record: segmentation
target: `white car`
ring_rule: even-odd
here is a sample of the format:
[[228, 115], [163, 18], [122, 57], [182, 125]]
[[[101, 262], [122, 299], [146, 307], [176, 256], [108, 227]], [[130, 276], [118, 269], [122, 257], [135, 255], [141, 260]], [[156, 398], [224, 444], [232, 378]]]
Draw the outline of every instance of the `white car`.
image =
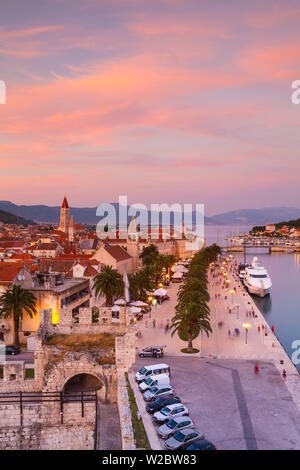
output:
[[182, 404], [174, 404], [172, 405], [168, 405], [158, 412], [154, 413], [153, 418], [154, 421], [158, 423], [164, 423], [168, 421], [169, 419], [182, 416], [188, 416], [189, 412], [187, 408]]
[[193, 420], [189, 417], [185, 416], [179, 416], [181, 417], [176, 417], [168, 420], [168, 422], [167, 422], [158, 428], [158, 433], [163, 439], [167, 439], [172, 436], [177, 432], [187, 428], [194, 428], [195, 424]]

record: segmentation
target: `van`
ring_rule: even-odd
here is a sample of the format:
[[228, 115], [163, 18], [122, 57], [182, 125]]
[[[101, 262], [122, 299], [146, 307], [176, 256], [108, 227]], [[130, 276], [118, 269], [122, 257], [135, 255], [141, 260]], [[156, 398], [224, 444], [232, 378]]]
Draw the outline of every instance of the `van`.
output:
[[139, 389], [143, 392], [156, 385], [160, 386], [165, 385], [169, 385], [170, 383], [170, 378], [168, 374], [164, 373], [165, 374], [153, 375], [149, 376], [146, 380], [141, 382], [139, 385]]
[[149, 376], [154, 375], [167, 374], [171, 377], [170, 371], [170, 367], [166, 364], [152, 364], [154, 365], [145, 366], [136, 373], [135, 378], [136, 381], [139, 382], [146, 380]]

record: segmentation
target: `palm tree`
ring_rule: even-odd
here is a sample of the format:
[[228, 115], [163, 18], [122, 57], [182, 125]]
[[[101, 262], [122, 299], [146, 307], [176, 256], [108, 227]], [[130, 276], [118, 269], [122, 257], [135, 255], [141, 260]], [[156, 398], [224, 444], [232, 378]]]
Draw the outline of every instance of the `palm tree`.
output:
[[185, 283], [180, 286], [178, 293], [178, 302], [177, 307], [181, 308], [182, 306], [187, 304], [191, 302], [200, 304], [205, 305], [209, 300], [209, 296], [207, 288], [207, 281], [205, 282], [202, 280], [195, 277], [188, 277], [185, 282]]
[[151, 270], [148, 266], [133, 274], [129, 274], [128, 276], [130, 288], [130, 293], [131, 297], [135, 300], [145, 300], [147, 296], [147, 291], [151, 291], [155, 288], [155, 284], [152, 280], [153, 275]]
[[105, 296], [106, 300], [106, 306], [112, 306], [115, 299], [123, 295], [124, 293], [124, 283], [121, 274], [117, 272], [117, 270], [113, 269], [112, 266], [105, 265], [102, 272], [98, 274], [94, 277], [94, 282], [93, 287], [95, 290], [96, 296], [101, 295]]
[[142, 262], [144, 266], [153, 264], [155, 260], [159, 255], [159, 252], [157, 246], [153, 244], [151, 244], [149, 245], [144, 247], [140, 256], [141, 259], [142, 257]]
[[13, 342], [16, 347], [19, 347], [19, 331], [20, 321], [23, 317], [23, 310], [32, 318], [37, 314], [36, 307], [36, 297], [32, 293], [18, 285], [13, 285], [13, 287], [0, 296], [0, 301], [1, 313], [5, 319], [6, 318], [11, 317], [13, 322]]
[[212, 332], [209, 320], [209, 310], [208, 312], [196, 303], [190, 302], [177, 311], [175, 315], [172, 319], [171, 324], [172, 336], [177, 332], [180, 338], [188, 341], [187, 353], [188, 352], [192, 353], [194, 351], [192, 341], [198, 336], [200, 332], [204, 332], [208, 335]]

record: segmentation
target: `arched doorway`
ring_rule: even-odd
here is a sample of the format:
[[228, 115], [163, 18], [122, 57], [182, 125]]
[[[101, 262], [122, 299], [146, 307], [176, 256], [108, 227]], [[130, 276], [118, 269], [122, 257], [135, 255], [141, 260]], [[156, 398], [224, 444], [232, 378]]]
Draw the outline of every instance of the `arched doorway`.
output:
[[99, 390], [102, 388], [103, 384], [97, 377], [91, 374], [82, 373], [73, 376], [66, 382], [63, 389], [64, 393], [87, 392]]

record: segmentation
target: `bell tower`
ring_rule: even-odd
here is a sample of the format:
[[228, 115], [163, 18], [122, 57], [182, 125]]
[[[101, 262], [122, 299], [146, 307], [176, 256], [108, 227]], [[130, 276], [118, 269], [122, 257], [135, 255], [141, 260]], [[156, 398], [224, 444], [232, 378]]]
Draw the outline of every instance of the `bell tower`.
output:
[[127, 251], [129, 255], [133, 258], [133, 271], [137, 271], [139, 267], [139, 232], [137, 231], [136, 220], [135, 222], [135, 217], [133, 216], [128, 227], [127, 240]]
[[60, 223], [59, 230], [60, 230], [67, 234], [69, 233], [70, 217], [70, 211], [69, 206], [65, 195], [61, 208], [60, 215]]

